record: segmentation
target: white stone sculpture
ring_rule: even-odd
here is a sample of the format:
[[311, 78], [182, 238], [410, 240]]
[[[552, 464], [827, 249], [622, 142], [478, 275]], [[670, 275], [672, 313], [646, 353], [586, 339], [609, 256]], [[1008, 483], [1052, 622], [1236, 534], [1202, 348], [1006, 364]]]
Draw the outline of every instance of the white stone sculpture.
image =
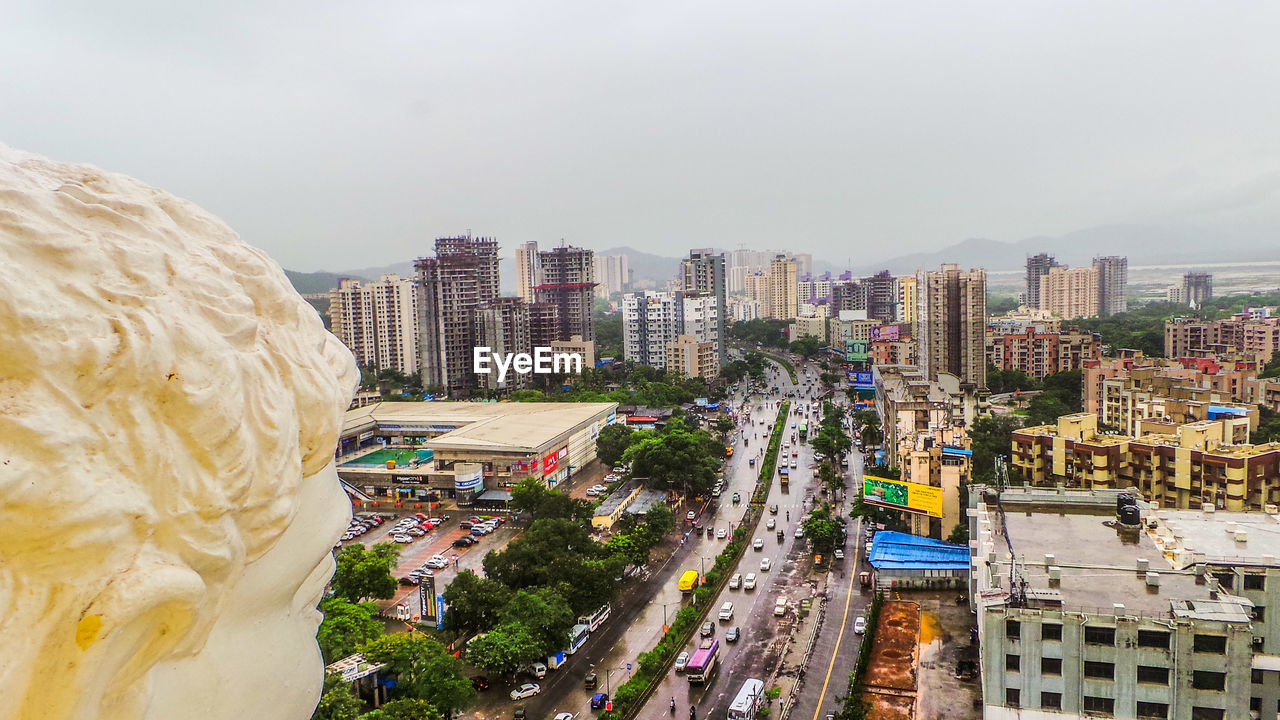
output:
[[344, 412], [358, 378], [353, 360], [265, 254], [246, 245], [222, 222], [194, 205], [132, 179], [86, 166], [58, 163], [0, 146], [0, 718], [23, 720], [307, 719], [318, 700], [324, 670], [314, 636], [320, 618], [316, 607], [333, 568], [330, 551], [351, 513], [331, 460]]

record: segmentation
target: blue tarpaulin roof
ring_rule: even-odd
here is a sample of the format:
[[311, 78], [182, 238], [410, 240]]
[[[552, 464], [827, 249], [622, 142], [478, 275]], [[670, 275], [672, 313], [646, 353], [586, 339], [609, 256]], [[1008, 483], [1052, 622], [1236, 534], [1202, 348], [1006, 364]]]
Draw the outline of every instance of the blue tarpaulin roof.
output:
[[898, 532], [882, 531], [875, 534], [869, 563], [877, 570], [888, 570], [905, 568], [916, 569], [968, 569], [970, 557], [968, 546], [956, 545], [929, 538]]

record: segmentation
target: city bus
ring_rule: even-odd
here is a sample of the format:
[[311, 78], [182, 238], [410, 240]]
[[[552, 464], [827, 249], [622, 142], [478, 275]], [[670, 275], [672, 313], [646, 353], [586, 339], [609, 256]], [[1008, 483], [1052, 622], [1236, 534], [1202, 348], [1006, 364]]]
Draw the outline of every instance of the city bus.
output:
[[800, 441], [805, 441], [807, 436], [807, 423], [800, 423], [798, 428]]
[[728, 720], [754, 720], [757, 712], [763, 705], [764, 697], [764, 684], [760, 679], [750, 678], [745, 682], [730, 706], [728, 712]]
[[611, 606], [606, 604], [589, 616], [581, 616], [577, 619], [579, 624], [588, 625], [591, 632], [596, 631], [603, 623], [609, 619], [611, 612]]
[[565, 651], [567, 655], [575, 654], [589, 638], [590, 632], [590, 626], [585, 624], [578, 624], [573, 626], [569, 633], [569, 646]]
[[717, 667], [720, 646], [718, 640], [714, 638], [703, 639], [699, 649], [695, 651], [693, 656], [686, 666], [686, 674], [688, 682], [692, 684], [705, 683]]

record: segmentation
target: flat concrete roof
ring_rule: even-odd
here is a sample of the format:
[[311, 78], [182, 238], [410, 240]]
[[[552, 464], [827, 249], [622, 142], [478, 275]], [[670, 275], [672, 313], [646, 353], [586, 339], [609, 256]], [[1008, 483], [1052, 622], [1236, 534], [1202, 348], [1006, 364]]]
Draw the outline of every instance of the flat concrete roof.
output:
[[[1005, 490], [1001, 495], [1004, 531], [998, 506], [987, 501], [978, 505], [978, 512], [985, 510], [991, 543], [974, 558], [975, 570], [985, 565], [987, 553], [993, 549], [1002, 591], [1010, 588], [1009, 544], [1017, 561], [1016, 574], [1027, 581], [1027, 596], [1033, 603], [1060, 604], [1063, 609], [1105, 614], [1134, 614], [1158, 618], [1185, 617], [1248, 623], [1247, 600], [1220, 591], [1216, 598], [1210, 596], [1211, 584], [1197, 574], [1194, 565], [1206, 563], [1205, 557], [1194, 557], [1195, 563], [1181, 563], [1181, 556], [1171, 552], [1166, 542], [1174, 538], [1146, 503], [1140, 503], [1143, 525], [1127, 528], [1118, 524], [1115, 512], [1117, 491], [1060, 492], [1030, 488]], [[1165, 515], [1217, 516], [1199, 518], [1208, 525], [1200, 529], [1187, 519], [1183, 538], [1225, 534], [1226, 516], [1247, 516], [1251, 527], [1259, 526], [1259, 546], [1280, 546], [1280, 521], [1261, 513], [1206, 513], [1166, 510]], [[1049, 566], [1057, 567], [1061, 580], [1049, 581]], [[1232, 540], [1214, 538], [1224, 553]], [[1159, 575], [1157, 586], [1148, 585], [1147, 573]], [[1205, 539], [1206, 549], [1215, 544]], [[1123, 604], [1123, 612], [1113, 605]]]
[[616, 403], [422, 402], [383, 402], [347, 411], [343, 431], [344, 437], [386, 425], [401, 425], [446, 428], [442, 434], [427, 441], [426, 446], [434, 450], [474, 450], [502, 452], [536, 452], [564, 435], [579, 429], [599, 416], [616, 411]]

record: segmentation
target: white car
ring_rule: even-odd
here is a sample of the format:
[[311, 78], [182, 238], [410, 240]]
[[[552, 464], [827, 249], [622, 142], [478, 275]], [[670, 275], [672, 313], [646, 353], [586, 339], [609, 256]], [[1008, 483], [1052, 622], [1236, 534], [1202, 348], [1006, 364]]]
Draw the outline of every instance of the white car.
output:
[[414, 539], [412, 536], [405, 534], [397, 534], [392, 537], [394, 542], [403, 544], [412, 543]]
[[731, 578], [729, 582], [729, 587], [731, 590], [740, 588], [742, 581], [742, 577], [741, 573], [735, 573]]
[[866, 622], [865, 617], [859, 616], [855, 619], [854, 626], [854, 630], [855, 634], [864, 634], [866, 627]]
[[776, 522], [774, 518], [770, 517], [766, 522], [766, 526], [768, 530], [774, 530], [776, 526]]
[[744, 590], [752, 590], [756, 588], [756, 573], [748, 573], [745, 577], [743, 585]]
[[764, 546], [764, 542], [762, 538], [758, 538], [754, 541], [753, 546], [754, 550], [758, 551], [762, 551]]
[[541, 686], [536, 683], [526, 683], [517, 688], [513, 689], [510, 694], [511, 700], [520, 700], [540, 694], [541, 690]]
[[760, 566], [760, 570], [763, 572], [768, 572], [771, 568], [771, 561], [769, 557], [765, 557], [761, 559]]
[[442, 569], [447, 567], [450, 561], [444, 556], [438, 554], [433, 556], [426, 562], [426, 567], [434, 569]]

